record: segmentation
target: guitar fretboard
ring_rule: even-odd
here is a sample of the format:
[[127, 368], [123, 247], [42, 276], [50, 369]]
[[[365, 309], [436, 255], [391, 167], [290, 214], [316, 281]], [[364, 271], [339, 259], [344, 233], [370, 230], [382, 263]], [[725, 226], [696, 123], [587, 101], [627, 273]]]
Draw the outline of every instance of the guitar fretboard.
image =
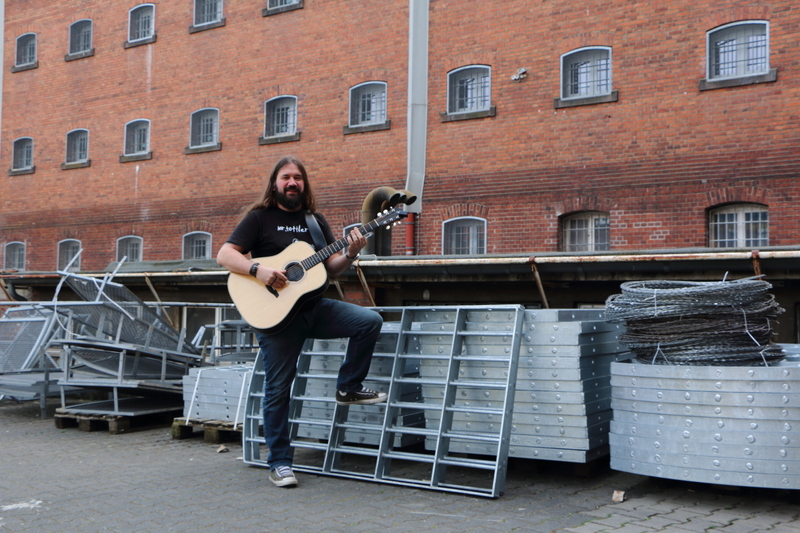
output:
[[[344, 237], [325, 247], [306, 259], [300, 262], [304, 269], [308, 270], [331, 256], [335, 253], [344, 249], [347, 245], [347, 239]], [[377, 228], [384, 224], [380, 223], [380, 219], [376, 219], [352, 231], [360, 231], [362, 235], [367, 235]]]

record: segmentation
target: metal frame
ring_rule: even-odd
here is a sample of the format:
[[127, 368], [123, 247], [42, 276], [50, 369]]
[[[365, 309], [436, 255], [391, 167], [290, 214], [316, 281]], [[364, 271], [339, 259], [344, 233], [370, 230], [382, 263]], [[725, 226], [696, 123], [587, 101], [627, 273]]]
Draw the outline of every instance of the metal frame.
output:
[[[329, 395], [316, 395], [314, 382], [335, 379], [335, 373], [319, 374], [311, 371], [312, 360], [329, 354], [314, 352], [312, 343], [307, 344], [298, 361], [298, 372], [292, 392], [293, 404], [290, 417], [294, 448], [309, 450], [302, 458], [315, 460], [310, 464], [304, 464], [296, 457], [293, 469], [303, 472], [493, 498], [499, 497], [505, 489], [511, 420], [524, 308], [516, 305], [487, 306], [376, 308], [380, 312], [400, 314], [399, 329], [395, 323], [386, 323], [383, 332], [396, 338], [390, 351], [374, 353], [373, 367], [383, 359], [391, 359], [391, 370], [386, 366], [387, 376], [369, 375], [367, 381], [372, 386], [388, 389], [388, 400], [381, 420], [373, 422], [366, 416], [355, 422], [350, 412], [361, 406], [341, 406], [336, 404], [331, 390]], [[251, 465], [269, 467], [259, 454], [264, 439], [258, 436], [264, 378], [260, 354], [256, 360], [245, 410], [246, 414], [243, 434], [244, 462]], [[477, 413], [499, 417], [499, 430], [488, 432], [462, 431], [453, 426], [453, 415], [460, 412]], [[501, 391], [503, 401], [491, 407], [464, 406], [460, 403], [461, 392], [477, 391]], [[466, 340], [471, 337], [495, 337], [503, 340], [506, 347], [499, 355], [470, 350]], [[505, 365], [504, 380], [465, 377], [467, 367], [486, 363]], [[448, 361], [446, 374], [438, 378], [421, 378], [416, 370], [421, 359], [443, 359]], [[451, 453], [451, 443], [473, 443], [493, 446], [488, 458], [479, 459]], [[407, 401], [407, 391], [429, 384], [442, 387], [444, 392], [440, 401]], [[417, 424], [406, 425], [406, 413], [420, 409], [435, 411], [439, 414], [437, 427], [421, 427]], [[436, 439], [436, 449], [432, 452], [401, 448], [396, 443], [405, 436]], [[418, 339], [428, 335], [436, 336], [449, 346], [448, 353], [426, 353]], [[328, 434], [325, 443], [300, 437], [304, 427], [323, 428]], [[454, 471], [458, 474], [468, 471], [485, 477], [470, 475], [467, 479], [479, 481], [477, 485], [461, 485], [447, 476]], [[332, 406], [332, 417], [327, 420], [306, 415], [306, 410]], [[377, 438], [377, 447], [352, 441], [359, 435], [370, 434]], [[415, 468], [404, 468], [410, 462]], [[432, 326], [426, 332], [424, 325]]]

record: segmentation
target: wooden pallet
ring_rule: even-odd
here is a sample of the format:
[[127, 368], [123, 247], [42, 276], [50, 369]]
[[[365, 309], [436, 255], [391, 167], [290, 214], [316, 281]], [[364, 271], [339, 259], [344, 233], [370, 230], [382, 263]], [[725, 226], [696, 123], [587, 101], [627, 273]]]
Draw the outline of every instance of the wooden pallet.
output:
[[109, 434], [121, 434], [136, 430], [147, 429], [155, 427], [162, 427], [168, 424], [180, 410], [152, 414], [129, 416], [124, 415], [92, 414], [71, 412], [63, 408], [58, 408], [54, 415], [55, 426], [60, 429], [75, 427], [82, 431], [90, 432], [108, 429]]
[[171, 434], [173, 439], [184, 439], [192, 437], [195, 428], [201, 428], [204, 434], [204, 441], [208, 443], [216, 444], [224, 442], [241, 441], [242, 437], [242, 424], [238, 423], [234, 428], [233, 422], [205, 419], [197, 419], [175, 418], [172, 425]]

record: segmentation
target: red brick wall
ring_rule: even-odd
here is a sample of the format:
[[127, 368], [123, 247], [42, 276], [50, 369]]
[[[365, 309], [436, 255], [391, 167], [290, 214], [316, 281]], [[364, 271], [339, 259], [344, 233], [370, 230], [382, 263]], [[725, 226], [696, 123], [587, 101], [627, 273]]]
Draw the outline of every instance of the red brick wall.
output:
[[[377, 186], [406, 187], [408, 1], [305, 0], [304, 9], [262, 18], [266, 0], [227, 0], [224, 27], [189, 35], [193, 1], [156, 2], [156, 43], [125, 50], [128, 10], [139, 2], [53, 1], [42, 7], [20, 0], [6, 1], [2, 138], [0, 142], [0, 243], [26, 240], [29, 270], [53, 270], [59, 239], [80, 238], [84, 247], [83, 268], [96, 271], [114, 260], [116, 239], [132, 233], [144, 237], [144, 260], [180, 259], [182, 234], [191, 231], [210, 231], [216, 249], [234, 227], [238, 209], [257, 197], [275, 160], [289, 152], [305, 160], [323, 211], [336, 227], [359, 221], [362, 199]], [[417, 253], [440, 254], [442, 221], [455, 216], [477, 216], [488, 219], [488, 253], [533, 253], [559, 250], [558, 216], [581, 210], [598, 209], [610, 212], [612, 249], [625, 250], [706, 246], [706, 209], [730, 201], [760, 202], [770, 206], [770, 245], [794, 245], [800, 242], [800, 228], [794, 210], [800, 190], [800, 134], [798, 128], [800, 46], [797, 42], [800, 13], [790, 0], [739, 7], [739, 2], [686, 1], [660, 2], [473, 2], [431, 0], [427, 172], [417, 235]], [[746, 18], [770, 21], [770, 63], [778, 72], [778, 82], [700, 92], [697, 84], [705, 75], [705, 34], [712, 27]], [[580, 46], [611, 46], [617, 102], [555, 110], [552, 101], [559, 96], [559, 56]], [[473, 63], [491, 66], [494, 117], [444, 123], [447, 71]], [[390, 130], [343, 136], [350, 86], [370, 80], [387, 82]], [[265, 100], [283, 94], [297, 95], [300, 142], [260, 146]], [[206, 106], [220, 109], [222, 151], [187, 155], [190, 113]], [[153, 160], [121, 164], [125, 123], [136, 118], [150, 119]], [[69, 24], [83, 18], [93, 19], [95, 56], [66, 63]], [[62, 171], [66, 133], [74, 128], [89, 128], [91, 167]], [[24, 135], [35, 138], [35, 175], [7, 176], [13, 140]], [[39, 35], [38, 69], [10, 74], [16, 37], [30, 31]], [[394, 229], [393, 252], [404, 254], [403, 226]], [[529, 70], [521, 83], [510, 79], [520, 66]]]

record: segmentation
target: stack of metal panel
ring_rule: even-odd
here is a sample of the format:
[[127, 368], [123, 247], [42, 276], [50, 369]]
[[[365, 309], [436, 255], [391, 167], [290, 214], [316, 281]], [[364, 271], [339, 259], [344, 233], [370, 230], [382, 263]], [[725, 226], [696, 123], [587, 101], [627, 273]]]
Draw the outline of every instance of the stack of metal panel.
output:
[[[510, 442], [509, 456], [578, 463], [584, 463], [609, 454], [607, 434], [612, 416], [611, 405], [610, 369], [612, 362], [630, 359], [631, 355], [617, 340], [625, 327], [604, 322], [604, 310], [552, 309], [548, 310], [525, 310], [522, 343], [520, 348]], [[461, 430], [496, 431], [499, 423], [492, 416], [465, 412], [454, 414], [453, 427]], [[490, 407], [498, 401], [496, 391], [475, 391], [472, 396], [462, 398], [465, 406]], [[436, 376], [446, 371], [445, 360], [422, 360], [420, 371], [422, 376]], [[473, 337], [468, 341], [476, 349], [488, 354], [499, 345], [498, 338], [486, 337]], [[451, 450], [465, 453], [494, 454], [492, 446], [472, 443], [459, 449], [457, 443], [451, 446]], [[500, 368], [490, 363], [477, 363], [468, 371], [489, 379]], [[441, 387], [423, 387], [423, 398], [431, 398], [442, 394]], [[439, 423], [437, 411], [426, 411], [426, 425], [433, 428]], [[425, 344], [437, 344], [437, 336], [422, 333], [418, 342]], [[433, 449], [435, 442], [430, 438], [425, 441], [427, 449]], [[438, 346], [428, 346], [423, 351], [428, 354]], [[423, 325], [424, 329], [437, 326]]]
[[796, 345], [786, 345], [787, 359], [769, 366], [721, 366], [653, 365], [638, 363], [617, 363], [612, 365], [612, 406], [614, 415], [610, 435], [612, 469], [655, 477], [725, 485], [788, 489], [800, 489], [800, 357]]
[[244, 415], [243, 401], [248, 389], [249, 383], [252, 373], [252, 364], [242, 364], [240, 365], [228, 365], [190, 369], [188, 375], [184, 376], [182, 381], [183, 387], [184, 415], [187, 420], [212, 420], [232, 423], [234, 426], [242, 422]]

